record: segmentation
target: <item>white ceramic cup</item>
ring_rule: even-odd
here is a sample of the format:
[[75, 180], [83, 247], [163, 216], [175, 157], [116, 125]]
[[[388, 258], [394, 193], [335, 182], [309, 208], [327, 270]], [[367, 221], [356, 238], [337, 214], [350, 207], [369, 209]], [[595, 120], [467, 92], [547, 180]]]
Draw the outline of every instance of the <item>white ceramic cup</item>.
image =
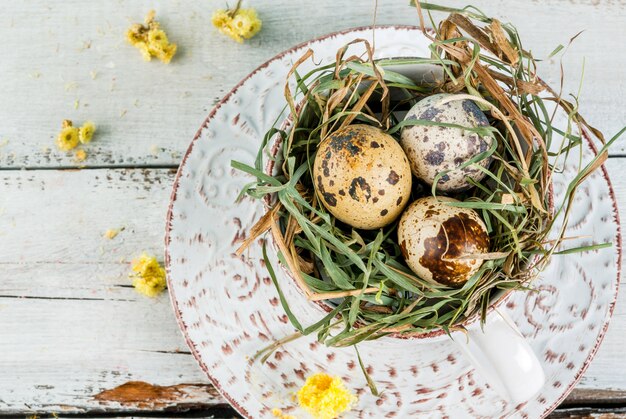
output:
[[488, 384], [504, 398], [516, 405], [527, 401], [539, 392], [545, 382], [545, 375], [542, 367], [537, 357], [525, 338], [521, 334], [515, 324], [505, 312], [496, 308], [487, 317], [482, 328], [478, 321], [469, 326], [467, 334], [456, 332], [451, 335], [453, 339], [461, 349], [471, 363]]
[[[497, 309], [511, 296], [510, 292], [499, 292], [494, 295], [488, 308], [485, 324], [481, 324], [479, 315], [467, 320], [463, 324], [467, 332], [451, 332], [452, 338], [485, 381], [506, 400], [516, 405], [527, 401], [539, 392], [545, 382], [545, 374], [539, 360], [526, 340], [513, 322], [504, 311]], [[385, 67], [400, 73], [418, 82], [433, 81], [442, 77], [441, 70], [431, 65], [409, 65], [393, 66]], [[390, 336], [402, 339], [418, 339], [427, 342], [443, 339], [449, 339], [448, 335], [440, 328], [425, 334], [407, 334], [395, 333]], [[276, 157], [281, 141], [277, 136], [268, 146], [269, 154]], [[271, 160], [266, 167], [266, 173], [276, 174], [281, 165]], [[316, 303], [328, 311], [334, 309], [328, 303], [317, 301]], [[291, 123], [289, 117], [280, 128], [287, 131]], [[288, 267], [282, 266], [287, 275], [293, 279]]]
[[501, 397], [514, 405], [526, 402], [539, 392], [545, 382], [545, 374], [539, 360], [532, 349], [511, 318], [506, 314], [505, 303], [512, 294], [510, 291], [501, 291], [494, 294], [488, 307], [484, 325], [481, 321], [478, 313], [460, 324], [466, 331], [455, 331], [448, 335], [441, 329], [435, 329], [427, 333], [396, 333], [389, 336], [401, 339], [421, 340], [428, 343], [450, 339], [454, 341], [468, 360], [485, 380]]
[[[485, 379], [491, 387], [505, 399], [517, 405], [527, 401], [540, 391], [545, 382], [545, 373], [536, 355], [513, 321], [506, 315], [505, 311], [497, 308], [511, 295], [499, 293], [494, 296], [488, 312], [485, 324], [481, 325], [477, 319], [469, 320], [465, 325], [468, 333], [456, 332], [452, 333], [452, 337], [475, 368]], [[443, 73], [440, 67], [429, 65], [390, 65], [385, 68], [401, 73], [417, 82], [432, 82], [442, 79]]]

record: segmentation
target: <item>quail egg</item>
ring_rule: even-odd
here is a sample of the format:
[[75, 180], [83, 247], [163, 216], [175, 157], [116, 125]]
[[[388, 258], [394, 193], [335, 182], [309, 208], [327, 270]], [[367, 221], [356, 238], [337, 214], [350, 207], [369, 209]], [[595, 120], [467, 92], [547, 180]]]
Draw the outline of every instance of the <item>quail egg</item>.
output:
[[[401, 135], [401, 145], [408, 157], [413, 174], [428, 184], [432, 185], [438, 173], [457, 168], [478, 154], [489, 149], [494, 137], [481, 137], [477, 133], [454, 127], [418, 125], [408, 125], [403, 128]], [[490, 125], [487, 117], [473, 101], [466, 99], [454, 100], [452, 94], [435, 94], [420, 101], [412, 107], [406, 116], [404, 120], [418, 119], [458, 125], [472, 128]], [[486, 175], [479, 169], [471, 165], [461, 169], [446, 173], [438, 180], [437, 189], [443, 192], [458, 192], [469, 189], [472, 185], [467, 181], [468, 176], [478, 182]], [[487, 167], [492, 159], [487, 158], [475, 163], [483, 167]]]
[[454, 199], [443, 197], [426, 197], [418, 199], [409, 205], [402, 215], [398, 225], [398, 241], [406, 263], [418, 276], [424, 280], [454, 287], [460, 287], [479, 269], [483, 261], [470, 256], [489, 252], [489, 237], [484, 223], [475, 210], [449, 206], [446, 202], [460, 202]]
[[409, 199], [411, 191], [412, 177], [408, 159], [398, 142], [388, 134], [377, 128], [362, 124], [353, 124], [345, 127], [333, 133], [321, 142], [318, 148], [313, 167], [313, 176], [316, 192], [319, 199], [329, 212], [338, 219], [356, 228], [365, 229], [377, 229], [390, 223], [400, 215]]

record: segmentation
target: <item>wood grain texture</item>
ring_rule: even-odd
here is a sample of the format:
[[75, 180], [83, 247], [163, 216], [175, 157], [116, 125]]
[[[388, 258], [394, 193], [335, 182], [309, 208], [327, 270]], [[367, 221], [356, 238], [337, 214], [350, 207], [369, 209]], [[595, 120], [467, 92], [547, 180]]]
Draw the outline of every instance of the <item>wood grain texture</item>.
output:
[[[62, 120], [67, 118], [78, 122], [93, 120], [99, 128], [94, 141], [88, 148], [87, 166], [124, 166], [177, 165], [189, 142], [214, 103], [248, 73], [270, 57], [296, 44], [332, 31], [372, 24], [374, 0], [358, 0], [341, 3], [341, 19], [337, 18], [338, 6], [334, 0], [296, 1], [254, 0], [254, 4], [264, 21], [263, 32], [243, 46], [221, 36], [210, 25], [211, 12], [224, 2], [110, 0], [86, 4], [79, 0], [56, 2], [33, 0], [0, 13], [0, 29], [3, 41], [0, 48], [0, 168], [78, 166], [72, 155], [57, 151], [53, 143]], [[559, 44], [566, 44], [575, 33], [586, 30], [568, 51], [563, 62], [567, 78], [564, 91], [576, 91], [585, 57], [585, 82], [582, 92], [581, 107], [590, 122], [612, 135], [624, 125], [626, 86], [622, 81], [626, 58], [624, 54], [612, 53], [604, 40], [618, 40], [623, 36], [626, 7], [623, 0], [557, 0], [526, 2], [507, 0], [477, 0], [471, 2], [490, 14], [516, 23], [527, 47], [538, 57], [545, 57]], [[138, 51], [125, 43], [124, 34], [131, 22], [140, 21], [149, 8], [154, 8], [173, 42], [179, 44], [179, 54], [168, 67], [157, 61], [143, 62]], [[417, 16], [404, 1], [380, 1], [378, 24], [417, 24]], [[540, 63], [540, 75], [557, 86], [560, 72], [559, 60], [555, 58]], [[625, 140], [612, 151], [618, 155], [626, 152]]]
[[[0, 219], [0, 337], [0, 413], [47, 411], [78, 412], [102, 409], [113, 410], [138, 410], [150, 402], [145, 400], [122, 404], [94, 399], [95, 395], [131, 381], [144, 381], [153, 385], [208, 384], [207, 380], [188, 351], [179, 331], [166, 294], [152, 300], [135, 293], [127, 277], [130, 260], [144, 250], [161, 257], [163, 224], [173, 173], [169, 170], [150, 171], [138, 170], [111, 171], [87, 170], [79, 171], [0, 172], [2, 215]], [[212, 392], [207, 390], [192, 397], [192, 401], [210, 404], [224, 402]], [[108, 228], [127, 227], [114, 240], [107, 240], [101, 236]], [[186, 402], [182, 400], [160, 404], [160, 410]], [[37, 203], [33, 203], [32, 196], [38, 196]]]
[[[225, 402], [212, 389], [187, 348], [178, 329], [166, 293], [154, 299], [138, 296], [128, 281], [129, 261], [144, 250], [161, 256], [164, 217], [174, 172], [167, 169], [129, 169], [119, 170], [93, 169], [87, 170], [5, 171], [0, 173], [0, 313], [0, 414], [51, 411], [73, 412], [184, 409], [188, 405], [206, 407]], [[602, 398], [626, 402], [626, 378], [622, 364], [626, 332], [626, 288], [622, 288], [612, 323], [603, 344], [570, 401], [577, 406], [598, 399], [598, 391], [614, 390]], [[95, 396], [118, 386], [138, 381], [159, 386], [177, 386], [192, 383], [189, 397], [155, 403], [153, 399], [140, 397], [121, 403], [99, 400]], [[621, 206], [626, 209], [626, 178], [619, 176], [624, 159], [610, 159], [608, 165]], [[114, 240], [107, 240], [102, 235], [108, 228], [125, 228]]]
[[[94, 142], [88, 146], [86, 166], [103, 169], [83, 170], [0, 171], [0, 416], [50, 412], [79, 413], [195, 410], [212, 414], [207, 409], [224, 403], [197, 365], [181, 337], [166, 294], [150, 300], [135, 293], [127, 277], [130, 260], [144, 250], [161, 256], [165, 214], [175, 167], [210, 108], [245, 75], [278, 52], [327, 32], [371, 24], [373, 0], [356, 0], [339, 4], [334, 0], [302, 1], [253, 0], [265, 24], [261, 35], [241, 46], [217, 34], [209, 22], [211, 12], [225, 2], [112, 0], [95, 2], [30, 0], [4, 8], [0, 16], [0, 169], [77, 167], [72, 155], [56, 151], [53, 140], [63, 119], [92, 120], [99, 126]], [[586, 30], [569, 50], [563, 62], [567, 78], [565, 91], [577, 91], [579, 74], [586, 56], [581, 107], [590, 122], [611, 135], [625, 123], [626, 86], [623, 82], [626, 55], [610, 52], [604, 41], [623, 38], [626, 0], [535, 0], [527, 3], [510, 0], [473, 0], [485, 12], [516, 23], [526, 44], [540, 58], [581, 30]], [[626, 336], [626, 289], [622, 288], [614, 317], [601, 349], [578, 386], [555, 417], [625, 418], [626, 375], [622, 360]], [[139, 21], [153, 7], [171, 39], [179, 45], [179, 54], [169, 67], [157, 62], [143, 63], [138, 52], [124, 42], [124, 32], [131, 22]], [[379, 1], [379, 24], [414, 24], [418, 21], [405, 2]], [[612, 158], [608, 164], [621, 207], [626, 206], [626, 180], [621, 174], [625, 160]], [[540, 74], [550, 83], [558, 83], [560, 68], [558, 58], [540, 63]], [[580, 407], [593, 403], [616, 404], [612, 411]], [[109, 228], [125, 229], [111, 241], [102, 236]], [[614, 155], [626, 154], [626, 138], [612, 150]]]
[[624, 419], [626, 416], [626, 409], [622, 408], [618, 409], [609, 409], [587, 408], [581, 408], [577, 409], [561, 409], [554, 412], [549, 416], [549, 419]]
[[626, 391], [622, 390], [591, 389], [579, 388], [575, 388], [568, 396], [566, 400], [562, 403], [561, 407], [579, 407], [592, 404], [597, 405], [603, 405], [607, 407], [614, 405], [624, 405], [626, 400]]

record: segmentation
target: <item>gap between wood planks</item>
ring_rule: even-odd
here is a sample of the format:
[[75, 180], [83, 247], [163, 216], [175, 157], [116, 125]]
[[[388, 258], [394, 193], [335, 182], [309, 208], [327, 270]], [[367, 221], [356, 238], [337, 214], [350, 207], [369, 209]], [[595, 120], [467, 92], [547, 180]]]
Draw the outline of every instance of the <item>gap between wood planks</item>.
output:
[[[203, 417], [214, 417], [219, 418], [238, 417], [235, 411], [226, 406], [224, 400], [217, 394], [212, 386], [205, 384], [179, 384], [172, 386], [155, 386], [144, 382], [147, 395], [137, 392], [134, 398], [120, 403], [120, 394], [132, 387], [127, 384], [92, 395], [94, 396], [103, 395], [96, 401], [103, 402], [102, 407], [93, 406], [88, 407], [48, 405], [50, 410], [60, 412], [61, 417], [176, 417], [184, 418]], [[594, 418], [601, 419], [626, 418], [626, 391], [594, 390], [581, 390], [574, 391], [550, 417], [555, 419], [562, 418]], [[100, 169], [121, 170], [144, 169], [149, 170], [176, 169], [176, 165], [156, 165], [143, 167], [91, 167], [82, 170]], [[91, 298], [0, 295], [0, 298], [23, 298], [61, 300], [111, 300], [107, 298]], [[28, 415], [25, 411], [18, 414], [0, 414], [0, 417], [23, 417]], [[69, 172], [80, 171], [75, 168], [45, 168], [41, 170], [65, 170]], [[42, 410], [41, 417], [47, 417], [44, 412], [46, 404], [38, 408]], [[182, 351], [176, 354], [191, 356], [189, 352]], [[77, 413], [62, 413], [64, 408]], [[188, 389], [193, 389], [192, 396], [184, 396], [190, 394]], [[156, 401], [150, 394], [159, 396]], [[125, 299], [114, 299], [118, 301], [132, 301]], [[170, 351], [151, 351], [156, 352], [170, 353]], [[617, 164], [624, 163], [613, 160]]]
[[168, 164], [147, 164], [143, 165], [139, 164], [140, 165], [96, 165], [80, 167], [82, 166], [56, 166], [52, 167], [38, 166], [10, 167], [0, 167], [0, 171], [19, 171], [23, 170], [28, 171], [69, 171], [92, 170], [126, 170], [139, 169], [146, 170], [155, 169], [153, 170], [172, 169], [177, 170], [180, 165]]
[[[189, 408], [183, 411], [144, 412], [126, 411], [109, 412], [104, 410], [100, 411], [95, 410], [83, 413], [54, 415], [50, 414], [41, 414], [36, 416], [39, 418], [121, 418], [123, 417], [160, 418], [241, 418], [241, 416], [228, 405], [220, 405], [208, 408]], [[626, 417], [626, 407], [604, 408], [584, 407], [586, 408], [558, 408], [549, 415], [546, 419], [622, 419]], [[0, 418], [10, 418], [21, 417], [16, 415], [0, 415]]]
[[[22, 170], [29, 171], [68, 171], [91, 170], [130, 170], [134, 169], [151, 170], [178, 170], [180, 164], [147, 164], [127, 165], [121, 164], [123, 165], [106, 165], [76, 166], [53, 166], [55, 167], [37, 166], [9, 167], [0, 167], [0, 171], [18, 171]], [[621, 159], [626, 158], [626, 154], [620, 154], [610, 154], [609, 159]]]

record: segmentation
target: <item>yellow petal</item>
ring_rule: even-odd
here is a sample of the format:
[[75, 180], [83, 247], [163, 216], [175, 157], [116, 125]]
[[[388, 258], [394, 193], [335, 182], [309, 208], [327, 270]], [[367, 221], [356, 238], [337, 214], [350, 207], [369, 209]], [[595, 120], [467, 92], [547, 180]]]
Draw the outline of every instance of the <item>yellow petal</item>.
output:
[[79, 132], [79, 141], [84, 144], [89, 143], [92, 139], [96, 128], [94, 123], [90, 121], [87, 121], [80, 127]]
[[339, 377], [332, 377], [326, 374], [319, 373], [308, 377], [303, 387], [298, 391], [297, 396], [299, 405], [310, 413], [315, 419], [333, 419], [337, 417], [342, 413], [350, 409], [356, 401], [356, 397], [348, 391]]
[[79, 142], [78, 128], [67, 126], [63, 128], [57, 137], [56, 143], [58, 148], [64, 151], [68, 151], [71, 150], [77, 146]]

